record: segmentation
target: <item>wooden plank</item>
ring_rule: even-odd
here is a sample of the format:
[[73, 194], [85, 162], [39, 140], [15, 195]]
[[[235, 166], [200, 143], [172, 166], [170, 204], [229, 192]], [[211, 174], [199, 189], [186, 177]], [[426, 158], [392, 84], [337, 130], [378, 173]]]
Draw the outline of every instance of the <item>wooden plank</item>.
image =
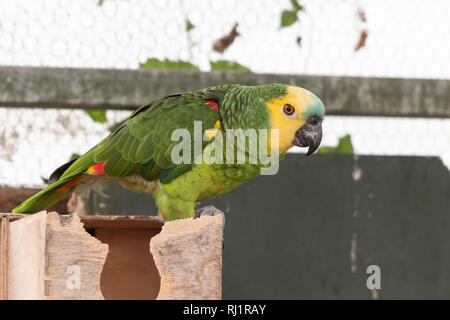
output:
[[450, 117], [450, 80], [406, 79], [351, 77], [282, 75], [274, 74], [260, 74], [241, 72], [203, 72], [172, 70], [119, 70], [21, 67], [0, 67], [0, 106], [43, 107], [97, 109], [132, 109], [153, 99], [176, 92], [190, 91], [215, 85], [234, 83], [253, 85], [272, 83], [287, 83], [301, 86], [310, 90], [319, 96], [324, 101], [328, 115], [404, 116], [417, 117]]
[[47, 223], [46, 282], [46, 299], [103, 299], [100, 284], [101, 273], [105, 262], [108, 251], [108, 245], [102, 243], [97, 239], [86, 232], [80, 219], [76, 213], [66, 216], [61, 216], [54, 212], [48, 213]]
[[161, 232], [150, 240], [150, 249], [161, 278], [161, 286], [157, 299], [186, 299], [190, 300], [201, 299], [221, 299], [222, 293], [222, 259], [223, 225], [222, 216], [217, 215], [213, 216], [204, 216], [198, 219], [187, 219], [165, 222]]
[[45, 275], [45, 248], [46, 230], [47, 214], [46, 211], [34, 214], [10, 223], [9, 232], [9, 252], [8, 275], [8, 299], [15, 300], [27, 300], [44, 299], [45, 295], [44, 285]]
[[87, 229], [107, 228], [134, 229], [157, 229], [158, 233], [164, 223], [162, 219], [158, 216], [113, 216], [110, 215], [106, 216], [80, 216], [81, 221]]
[[8, 241], [9, 237], [9, 221], [7, 216], [0, 216], [0, 300], [8, 300], [8, 269], [9, 245]]
[[18, 220], [25, 217], [30, 216], [29, 214], [24, 214], [6, 213], [0, 213], [0, 217], [3, 217], [8, 218], [8, 221], [11, 222]]
[[[98, 216], [85, 216], [79, 215], [80, 219], [86, 229], [107, 228], [116, 228], [125, 229], [129, 228], [136, 229], [156, 229], [160, 230], [164, 222], [161, 217], [157, 216], [116, 216], [112, 215]], [[22, 214], [0, 213], [0, 215], [8, 216], [10, 222], [26, 217], [31, 216], [28, 214]]]

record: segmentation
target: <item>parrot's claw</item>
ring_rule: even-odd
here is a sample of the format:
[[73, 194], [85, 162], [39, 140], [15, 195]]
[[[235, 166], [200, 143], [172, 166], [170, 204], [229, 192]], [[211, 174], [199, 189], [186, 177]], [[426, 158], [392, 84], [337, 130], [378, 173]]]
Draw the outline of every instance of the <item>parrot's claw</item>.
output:
[[222, 216], [223, 226], [225, 223], [225, 216], [223, 212], [215, 207], [211, 205], [209, 205], [207, 206], [195, 209], [195, 214], [196, 218], [200, 218], [202, 216], [213, 216], [219, 214]]

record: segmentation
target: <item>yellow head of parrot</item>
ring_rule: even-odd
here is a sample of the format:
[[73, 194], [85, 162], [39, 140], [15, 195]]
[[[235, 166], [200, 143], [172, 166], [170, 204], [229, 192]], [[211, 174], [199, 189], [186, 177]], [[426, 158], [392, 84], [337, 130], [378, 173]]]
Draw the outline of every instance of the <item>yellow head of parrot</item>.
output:
[[285, 153], [294, 145], [301, 147], [309, 147], [307, 155], [311, 154], [319, 147], [322, 136], [322, 122], [325, 112], [324, 106], [321, 100], [311, 92], [305, 89], [294, 86], [288, 86], [286, 90], [286, 94], [277, 98], [271, 100], [266, 103], [269, 115], [271, 129], [277, 129], [279, 137], [279, 153]]

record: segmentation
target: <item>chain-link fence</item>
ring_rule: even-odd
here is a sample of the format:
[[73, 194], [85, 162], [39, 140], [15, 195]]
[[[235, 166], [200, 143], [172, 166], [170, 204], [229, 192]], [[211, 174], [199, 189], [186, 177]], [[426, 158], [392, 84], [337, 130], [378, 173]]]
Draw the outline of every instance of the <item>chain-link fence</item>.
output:
[[[448, 16], [450, 5], [449, 1], [317, 1], [309, 0], [291, 1], [259, 0], [243, 1], [193, 0], [139, 1], [135, 0], [23, 1], [0, 0], [0, 66], [29, 66], [136, 69], [150, 58], [155, 58], [164, 66], [164, 59], [188, 62], [190, 68], [208, 71], [217, 67], [210, 63], [222, 60], [236, 62], [242, 67], [257, 73], [272, 73], [442, 79], [450, 79], [449, 51], [450, 47]], [[68, 160], [72, 153], [83, 153], [108, 134], [110, 125], [127, 116], [127, 111], [108, 111], [106, 123], [95, 122], [83, 110], [69, 110], [1, 107], [0, 112], [0, 183], [15, 186], [44, 184], [41, 177], [47, 177], [54, 168]], [[340, 137], [350, 133], [355, 153], [363, 154], [438, 155], [450, 167], [450, 119], [438, 119], [344, 117], [330, 116], [325, 119], [323, 145], [335, 145]]]
[[[107, 68], [136, 68], [150, 57], [190, 61], [206, 72], [210, 69], [210, 61], [221, 59], [236, 61], [255, 72], [393, 77], [432, 78], [448, 79], [450, 74], [448, 55], [450, 48], [448, 17], [450, 6], [446, 0], [429, 2], [421, 0], [374, 1], [350, 0], [298, 0], [304, 8], [297, 12], [297, 19], [283, 22], [292, 24], [282, 28], [282, 11], [294, 11], [290, 1], [258, 0], [241, 1], [237, 0], [82, 0], [78, 1], [60, 0], [0, 0], [0, 65]], [[228, 34], [236, 22], [239, 35], [222, 54], [213, 50], [213, 43], [219, 38]]]

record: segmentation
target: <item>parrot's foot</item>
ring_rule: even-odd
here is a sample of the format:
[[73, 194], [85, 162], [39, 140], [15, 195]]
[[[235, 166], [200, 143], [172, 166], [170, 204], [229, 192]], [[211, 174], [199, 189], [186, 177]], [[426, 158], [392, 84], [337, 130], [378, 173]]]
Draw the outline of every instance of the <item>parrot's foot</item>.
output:
[[195, 214], [196, 218], [200, 218], [202, 216], [213, 216], [219, 214], [222, 216], [223, 226], [225, 223], [225, 216], [223, 212], [215, 207], [211, 205], [209, 205], [204, 207], [195, 209]]

